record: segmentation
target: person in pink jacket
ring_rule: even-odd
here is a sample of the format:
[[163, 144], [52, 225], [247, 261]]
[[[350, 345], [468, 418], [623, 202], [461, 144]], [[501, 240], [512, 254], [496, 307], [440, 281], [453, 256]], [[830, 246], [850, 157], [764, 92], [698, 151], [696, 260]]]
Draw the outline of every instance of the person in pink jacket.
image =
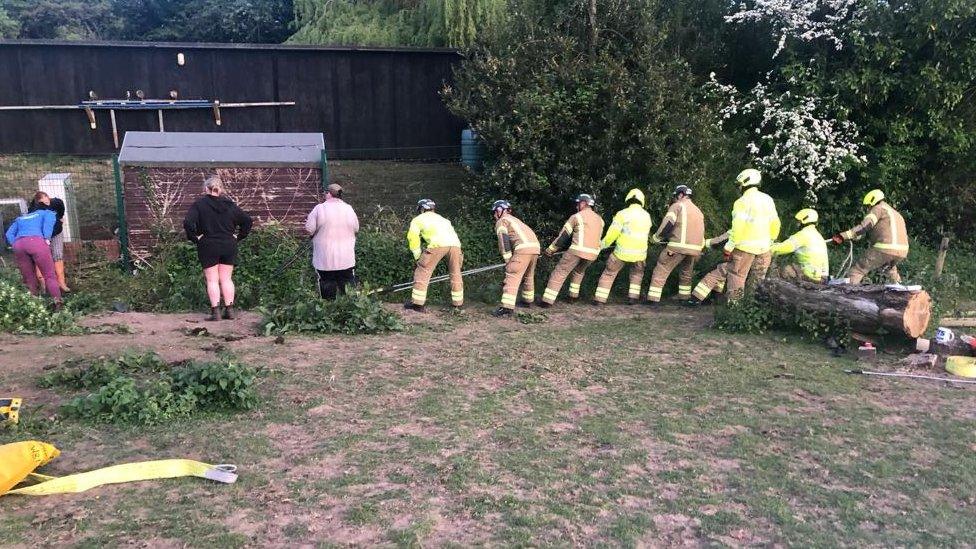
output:
[[306, 230], [312, 237], [312, 264], [318, 275], [319, 292], [323, 299], [334, 300], [338, 294], [345, 294], [347, 285], [355, 285], [355, 251], [356, 235], [359, 229], [359, 221], [352, 207], [341, 199], [342, 189], [338, 184], [331, 184], [327, 187], [326, 200], [315, 206], [308, 216], [305, 226]]

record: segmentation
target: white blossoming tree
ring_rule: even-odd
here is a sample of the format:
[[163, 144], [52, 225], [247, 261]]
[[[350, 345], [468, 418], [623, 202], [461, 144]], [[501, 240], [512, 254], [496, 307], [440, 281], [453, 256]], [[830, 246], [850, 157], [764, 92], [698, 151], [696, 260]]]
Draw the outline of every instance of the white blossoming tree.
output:
[[[720, 125], [735, 123], [748, 127], [754, 138], [745, 146], [758, 167], [778, 178], [794, 182], [809, 203], [816, 203], [820, 192], [837, 186], [846, 180], [847, 170], [856, 164], [866, 162], [858, 142], [859, 130], [853, 122], [838, 117], [840, 110], [823, 98], [801, 92], [806, 72], [794, 66], [790, 76], [777, 81], [776, 72], [770, 72], [747, 93], [740, 93], [735, 87], [718, 82], [713, 72], [707, 87], [722, 98]], [[737, 5], [737, 10], [725, 18], [726, 23], [739, 24], [747, 22], [764, 23], [773, 28], [779, 45], [772, 57], [779, 57], [789, 38], [809, 42], [822, 39], [838, 50], [844, 47], [843, 36], [857, 25], [859, 0], [751, 0]]]
[[862, 0], [752, 0], [738, 4], [737, 11], [725, 17], [725, 22], [735, 24], [747, 22], [764, 23], [771, 25], [778, 34], [778, 46], [774, 54], [775, 58], [786, 48], [786, 41], [791, 38], [808, 42], [823, 40], [831, 44], [838, 50], [843, 49], [842, 28], [853, 24], [860, 19], [859, 5]]
[[769, 85], [761, 83], [745, 94], [741, 94], [732, 86], [720, 84], [713, 76], [708, 86], [723, 97], [720, 125], [724, 125], [734, 118], [747, 117], [751, 122], [754, 138], [745, 146], [758, 167], [767, 173], [794, 182], [803, 191], [808, 202], [816, 203], [819, 192], [835, 187], [846, 180], [846, 170], [854, 164], [867, 161], [860, 153], [857, 127], [853, 122], [831, 118], [828, 105], [820, 98], [809, 96], [796, 96], [790, 91], [779, 93], [772, 91]]

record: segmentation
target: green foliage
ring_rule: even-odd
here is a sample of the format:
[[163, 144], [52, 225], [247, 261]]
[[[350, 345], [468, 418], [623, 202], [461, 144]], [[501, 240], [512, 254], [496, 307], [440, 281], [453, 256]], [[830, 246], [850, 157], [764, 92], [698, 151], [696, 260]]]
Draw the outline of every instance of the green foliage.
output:
[[[898, 1], [886, 2], [858, 2], [854, 16], [830, 28], [845, 45], [839, 50], [827, 40], [786, 40], [784, 50], [774, 59], [772, 55], [780, 34], [768, 24], [751, 24], [729, 29], [719, 17], [697, 18], [686, 22], [701, 34], [714, 36], [719, 40], [700, 49], [712, 62], [710, 67], [702, 66], [698, 77], [704, 78], [711, 71], [722, 71], [721, 80], [736, 83], [741, 91], [767, 78], [781, 91], [789, 89], [795, 97], [822, 97], [860, 129], [861, 149], [869, 161], [849, 172], [846, 184], [818, 193], [818, 206], [827, 231], [846, 230], [865, 214], [859, 200], [868, 189], [881, 187], [910, 222], [909, 233], [931, 245], [937, 244], [940, 230], [971, 242], [976, 222], [976, 178], [976, 109], [971, 98], [976, 91], [972, 68], [976, 62], [976, 4], [968, 0]], [[801, 195], [779, 181], [771, 180], [774, 195], [788, 200], [790, 209], [801, 207]], [[729, 127], [730, 133], [743, 140], [754, 138], [740, 133], [750, 128]], [[752, 1], [740, 4], [752, 8]]]
[[[208, 307], [204, 281], [195, 248], [176, 234], [166, 236], [154, 252], [150, 263], [141, 265], [133, 275], [125, 274], [114, 264], [105, 264], [79, 278], [77, 288], [87, 294], [85, 301], [92, 306], [120, 301], [126, 303], [132, 310], [163, 311], [199, 310]], [[237, 292], [236, 305], [243, 308], [310, 297], [314, 288], [315, 277], [307, 255], [298, 258], [292, 267], [278, 274], [279, 267], [296, 254], [302, 248], [302, 241], [278, 225], [270, 224], [255, 230], [239, 244], [238, 266], [235, 270], [234, 277]]]
[[0, 279], [0, 332], [23, 334], [48, 335], [75, 333], [81, 330], [75, 325], [73, 313], [66, 310], [59, 312], [52, 312], [47, 304], [43, 299], [30, 295], [22, 285], [13, 283]]
[[48, 388], [60, 386], [78, 389], [87, 389], [103, 385], [115, 378], [125, 375], [143, 374], [164, 371], [168, 366], [159, 356], [152, 352], [144, 353], [125, 352], [116, 357], [100, 356], [93, 359], [79, 358], [70, 359], [54, 370], [41, 376], [37, 384], [43, 388]]
[[773, 326], [773, 313], [767, 304], [759, 300], [754, 292], [748, 292], [739, 299], [717, 307], [715, 311], [715, 326], [719, 329], [731, 333], [763, 334]]
[[297, 30], [289, 42], [311, 44], [392, 45], [468, 47], [480, 35], [505, 22], [508, 0], [426, 0], [410, 3], [393, 0], [382, 0], [371, 2], [360, 2], [349, 0], [296, 0], [295, 9]]
[[20, 26], [19, 22], [10, 17], [6, 10], [0, 4], [0, 38], [16, 38], [20, 32]]
[[41, 38], [75, 40], [128, 40], [275, 43], [282, 43], [292, 32], [293, 9], [292, 0], [21, 0], [0, 0], [0, 37], [21, 38]]
[[259, 309], [263, 316], [262, 325], [266, 335], [295, 333], [348, 334], [371, 334], [403, 330], [403, 325], [399, 315], [384, 308], [381, 302], [375, 297], [368, 295], [369, 289], [365, 288], [362, 292], [356, 292], [338, 296], [335, 301], [327, 301], [316, 298], [279, 306]]
[[99, 422], [148, 424], [158, 424], [204, 411], [223, 410], [249, 410], [255, 407], [258, 399], [255, 389], [255, 370], [228, 359], [204, 363], [188, 362], [175, 365], [171, 368], [152, 351], [143, 354], [127, 353], [115, 358], [99, 357], [91, 361], [79, 360], [70, 361], [58, 369], [41, 377], [38, 384], [43, 387], [63, 387], [77, 389], [95, 389], [92, 393], [73, 398], [62, 406], [61, 411], [66, 416]]
[[505, 29], [488, 37], [471, 51], [455, 72], [455, 83], [442, 93], [450, 109], [480, 133], [491, 159], [474, 192], [485, 199], [505, 197], [528, 219], [544, 219], [553, 227], [570, 212], [571, 198], [580, 192], [593, 193], [608, 213], [621, 206], [627, 189], [638, 186], [648, 194], [650, 211], [663, 211], [676, 184], [692, 185], [697, 199], [711, 224], [729, 217], [721, 205], [732, 201], [730, 181], [740, 164], [722, 133], [713, 126], [713, 109], [700, 99], [699, 91], [686, 64], [665, 47], [666, 30], [658, 25], [654, 15], [659, 5], [655, 0], [642, 0], [600, 7], [600, 37], [594, 42], [582, 13], [548, 12], [527, 2], [519, 5]]

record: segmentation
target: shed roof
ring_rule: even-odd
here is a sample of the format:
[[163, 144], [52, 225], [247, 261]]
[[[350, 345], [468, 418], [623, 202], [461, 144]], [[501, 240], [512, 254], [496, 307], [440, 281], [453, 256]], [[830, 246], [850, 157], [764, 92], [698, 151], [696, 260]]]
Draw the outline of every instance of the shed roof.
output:
[[150, 132], [130, 131], [125, 134], [119, 157], [120, 164], [126, 166], [168, 167], [320, 167], [322, 151], [325, 147], [323, 133], [239, 133], [195, 132]]

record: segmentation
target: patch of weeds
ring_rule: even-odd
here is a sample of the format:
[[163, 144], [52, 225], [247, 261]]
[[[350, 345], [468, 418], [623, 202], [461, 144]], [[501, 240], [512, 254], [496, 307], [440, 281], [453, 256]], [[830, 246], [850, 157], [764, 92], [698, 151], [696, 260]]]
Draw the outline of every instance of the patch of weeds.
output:
[[96, 334], [117, 334], [126, 335], [135, 333], [128, 325], [115, 323], [109, 323], [91, 327], [84, 327], [84, 333], [89, 335]]
[[390, 531], [387, 535], [388, 539], [399, 547], [415, 548], [419, 548], [423, 546], [422, 540], [432, 532], [432, 523], [428, 520], [423, 520], [412, 524], [408, 527], [404, 529], [395, 529]]
[[773, 320], [772, 312], [767, 304], [759, 300], [752, 291], [745, 295], [722, 306], [717, 307], [715, 311], [716, 328], [726, 332], [735, 333], [764, 334], [772, 325]]
[[652, 520], [645, 514], [638, 514], [634, 515], [625, 515], [617, 517], [609, 527], [608, 532], [611, 537], [621, 543], [628, 545], [632, 544], [652, 526]]
[[0, 332], [20, 334], [45, 335], [75, 334], [83, 332], [75, 323], [75, 314], [68, 310], [64, 310], [57, 312], [52, 312], [45, 301], [38, 297], [33, 296], [22, 287], [4, 280], [0, 280]]
[[83, 315], [102, 311], [109, 308], [107, 303], [98, 295], [94, 293], [82, 291], [67, 293], [64, 297], [64, 307], [68, 310]]
[[517, 312], [516, 317], [519, 322], [523, 324], [538, 324], [547, 322], [549, 318], [546, 313]]
[[315, 299], [272, 307], [263, 307], [259, 309], [263, 317], [262, 324], [265, 335], [282, 335], [291, 333], [348, 334], [371, 334], [400, 331], [404, 329], [401, 316], [384, 308], [379, 300], [363, 291], [340, 296], [334, 301]]
[[61, 411], [64, 416], [111, 423], [160, 424], [176, 418], [189, 416], [206, 410], [249, 410], [256, 406], [258, 398], [254, 387], [256, 374], [254, 369], [227, 359], [204, 363], [186, 362], [171, 368], [153, 352], [142, 354], [129, 354], [114, 358], [101, 357], [89, 362], [71, 361], [67, 368], [50, 373], [41, 378], [40, 384], [45, 387], [60, 387], [94, 389], [92, 393], [73, 398], [62, 406]]
[[306, 537], [309, 533], [308, 527], [305, 523], [294, 521], [285, 526], [282, 531], [285, 536], [290, 539], [301, 539]]
[[115, 357], [99, 356], [93, 359], [89, 358], [76, 358], [66, 361], [56, 369], [40, 377], [37, 383], [41, 388], [50, 388], [58, 386], [80, 389], [87, 389], [107, 384], [111, 380], [120, 376], [141, 373], [161, 372], [168, 368], [168, 364], [164, 361], [154, 352], [138, 353], [129, 351]]
[[359, 505], [350, 508], [345, 515], [345, 519], [352, 524], [360, 526], [376, 522], [379, 517], [379, 510], [377, 506], [374, 502], [366, 501]]

